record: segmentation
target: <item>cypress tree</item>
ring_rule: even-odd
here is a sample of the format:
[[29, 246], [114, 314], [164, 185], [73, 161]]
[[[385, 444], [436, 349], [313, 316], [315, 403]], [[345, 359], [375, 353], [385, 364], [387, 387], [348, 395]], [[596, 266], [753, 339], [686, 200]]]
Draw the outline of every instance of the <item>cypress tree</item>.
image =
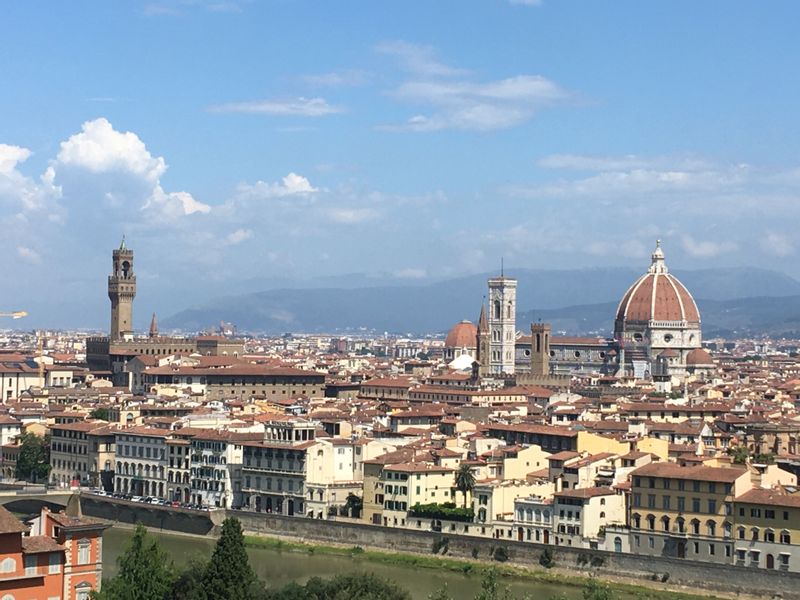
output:
[[222, 532], [206, 569], [203, 579], [203, 587], [206, 600], [249, 600], [256, 596], [257, 580], [250, 566], [244, 543], [244, 538], [241, 525], [238, 519], [229, 517], [222, 523]]

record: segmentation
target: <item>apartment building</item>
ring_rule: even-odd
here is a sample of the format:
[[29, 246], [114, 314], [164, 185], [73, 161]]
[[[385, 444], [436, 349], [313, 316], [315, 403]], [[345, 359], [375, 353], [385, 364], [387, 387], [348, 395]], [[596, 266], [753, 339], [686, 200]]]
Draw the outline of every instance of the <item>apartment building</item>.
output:
[[736, 498], [734, 502], [734, 565], [795, 572], [800, 572], [800, 551], [797, 545], [800, 540], [800, 495], [787, 493], [781, 490], [753, 489]]
[[242, 506], [250, 510], [294, 516], [305, 516], [307, 511], [305, 502], [306, 494], [305, 486], [307, 450], [315, 445], [315, 441], [308, 441], [297, 444], [251, 440], [245, 442], [243, 448], [243, 462], [241, 470]]
[[116, 457], [115, 492], [140, 496], [148, 496], [166, 499], [166, 475], [167, 459], [166, 455], [168, 430], [144, 426], [137, 426], [115, 432]]
[[190, 440], [190, 465], [191, 499], [192, 503], [204, 506], [227, 508], [242, 506], [242, 467], [244, 455], [244, 443], [263, 438], [261, 433], [244, 433], [222, 430], [199, 430]]
[[604, 487], [588, 487], [590, 488], [566, 489], [553, 495], [553, 527], [555, 544], [596, 549], [608, 525], [624, 525], [626, 521], [626, 504], [624, 495], [610, 488]]
[[455, 502], [454, 469], [425, 462], [407, 462], [398, 464], [387, 465], [383, 469], [381, 476], [383, 483], [383, 525], [404, 526], [409, 511], [416, 504]]
[[95, 429], [105, 427], [107, 423], [100, 421], [80, 421], [75, 423], [57, 424], [50, 426], [51, 439], [50, 446], [50, 463], [51, 467], [50, 478], [51, 484], [63, 487], [82, 485], [91, 485], [91, 465], [89, 453], [89, 432]]
[[673, 463], [653, 463], [634, 470], [631, 475], [631, 506], [630, 510], [631, 550], [637, 554], [680, 558], [717, 563], [731, 563], [733, 553], [734, 499], [752, 488], [751, 474], [747, 469], [730, 467], [683, 466]]

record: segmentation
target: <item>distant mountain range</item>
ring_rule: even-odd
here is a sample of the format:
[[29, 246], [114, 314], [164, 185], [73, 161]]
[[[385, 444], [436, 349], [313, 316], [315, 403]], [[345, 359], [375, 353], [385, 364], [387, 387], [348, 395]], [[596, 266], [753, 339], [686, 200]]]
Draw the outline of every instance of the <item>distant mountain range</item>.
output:
[[[284, 287], [222, 297], [182, 311], [162, 321], [162, 328], [195, 331], [216, 325], [222, 320], [236, 324], [240, 331], [271, 333], [292, 332], [342, 333], [363, 330], [398, 333], [421, 333], [445, 331], [461, 319], [477, 320], [481, 303], [486, 293], [486, 279], [495, 273], [485, 273], [419, 285], [346, 285], [323, 287]], [[768, 333], [775, 335], [800, 331], [800, 282], [782, 273], [758, 268], [730, 268], [674, 272], [697, 299], [703, 320], [705, 336]], [[513, 270], [507, 274], [518, 279], [518, 327], [525, 330], [527, 322], [540, 319], [551, 322], [555, 330], [575, 334], [608, 334], [612, 328], [617, 302], [641, 273], [630, 268], [572, 270]]]

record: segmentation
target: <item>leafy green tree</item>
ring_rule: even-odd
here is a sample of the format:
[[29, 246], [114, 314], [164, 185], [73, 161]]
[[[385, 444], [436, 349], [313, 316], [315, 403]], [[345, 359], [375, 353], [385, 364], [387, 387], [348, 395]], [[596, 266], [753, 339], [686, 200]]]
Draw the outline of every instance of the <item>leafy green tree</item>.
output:
[[89, 416], [94, 419], [96, 419], [105, 421], [109, 421], [110, 417], [110, 412], [108, 408], [104, 407], [99, 407], [90, 412]]
[[257, 580], [251, 568], [245, 548], [243, 531], [238, 519], [230, 517], [223, 521], [221, 534], [203, 576], [203, 591], [205, 600], [249, 600], [257, 596]]
[[170, 596], [170, 600], [196, 600], [203, 597], [203, 580], [207, 565], [206, 561], [196, 557], [189, 561], [189, 563], [178, 575], [173, 584]]
[[513, 600], [513, 596], [507, 586], [502, 585], [499, 580], [500, 576], [496, 568], [491, 568], [486, 571], [482, 579], [480, 592], [476, 595], [474, 600]]
[[264, 597], [268, 600], [410, 600], [410, 594], [392, 582], [383, 579], [373, 574], [349, 574], [340, 575], [328, 580], [317, 577], [313, 577], [303, 586], [293, 583], [275, 591], [269, 592]]
[[41, 437], [29, 432], [21, 434], [20, 443], [21, 447], [20, 449], [15, 471], [15, 478], [28, 481], [35, 483], [42, 481], [46, 482], [50, 471], [50, 462], [49, 453], [50, 443], [49, 436]]
[[344, 506], [347, 514], [351, 517], [356, 518], [360, 517], [361, 512], [363, 508], [363, 499], [351, 492], [347, 496], [345, 505]]
[[171, 560], [165, 551], [161, 549], [156, 540], [148, 539], [145, 527], [138, 524], [124, 551], [117, 560], [118, 574], [104, 585], [100, 593], [93, 596], [99, 600], [159, 600], [169, 599], [174, 579], [174, 573]]
[[455, 482], [456, 488], [463, 494], [463, 505], [466, 509], [467, 499], [467, 492], [471, 492], [475, 485], [475, 477], [469, 464], [463, 463], [462, 461], [455, 475]]
[[736, 446], [729, 449], [729, 453], [733, 458], [733, 462], [737, 464], [746, 464], [749, 457], [749, 453], [746, 446]]
[[582, 594], [583, 600], [613, 600], [614, 598], [613, 594], [609, 585], [594, 578], [589, 580], [583, 589]]

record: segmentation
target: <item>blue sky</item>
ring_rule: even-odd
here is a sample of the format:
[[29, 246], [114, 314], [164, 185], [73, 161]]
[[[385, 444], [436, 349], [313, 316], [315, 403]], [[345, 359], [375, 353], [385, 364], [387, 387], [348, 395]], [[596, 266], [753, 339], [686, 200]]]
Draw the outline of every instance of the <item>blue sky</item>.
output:
[[493, 269], [501, 256], [516, 267], [646, 266], [654, 238], [663, 238], [669, 263], [678, 269], [757, 264], [799, 276], [795, 230], [800, 216], [800, 79], [797, 75], [799, 6], [794, 2], [600, 2], [481, 0], [460, 1], [346, 2], [177, 0], [164, 2], [9, 3], [0, 10], [0, 77], [0, 214], [5, 274], [17, 283], [0, 291], [2, 307], [48, 307], [41, 290], [59, 289], [61, 309], [49, 313], [77, 325], [105, 324], [107, 309], [104, 288], [110, 249], [125, 232], [137, 254], [140, 319], [156, 309], [164, 315], [211, 296], [255, 288], [271, 281], [359, 272], [402, 283]]

